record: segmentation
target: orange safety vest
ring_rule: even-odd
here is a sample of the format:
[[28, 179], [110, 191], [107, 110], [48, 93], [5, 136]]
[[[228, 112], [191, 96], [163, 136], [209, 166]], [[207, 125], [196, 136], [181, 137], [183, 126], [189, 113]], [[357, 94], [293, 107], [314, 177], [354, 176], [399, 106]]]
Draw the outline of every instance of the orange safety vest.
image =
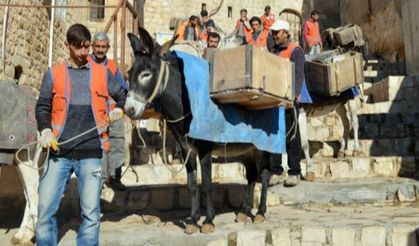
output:
[[262, 23], [264, 30], [268, 30], [269, 31], [271, 26], [272, 26], [275, 21], [275, 19], [274, 15], [271, 14], [267, 17], [266, 15], [262, 15], [261, 17]]
[[[176, 32], [176, 33], [178, 36], [177, 40], [180, 41], [181, 41], [185, 40], [185, 36], [186, 28], [188, 24], [189, 21], [185, 21], [187, 22], [182, 23], [178, 28]], [[199, 31], [197, 27], [195, 27], [194, 30], [194, 37], [195, 41], [198, 40]]]
[[[107, 59], [107, 67], [114, 76], [116, 76], [117, 69], [118, 69], [117, 65], [115, 61], [110, 59]], [[115, 100], [112, 99], [112, 97], [108, 97], [110, 98], [109, 103], [109, 112], [115, 108], [116, 107], [116, 103]], [[87, 58], [87, 60], [90, 64], [94, 63], [95, 64], [99, 64], [95, 62], [93, 58], [89, 55]], [[100, 63], [99, 65], [101, 65]]]
[[[252, 33], [252, 29], [250, 28], [251, 29], [247, 29], [244, 25], [243, 23], [243, 32], [245, 35], [246, 36], [247, 36], [249, 32], [250, 34]], [[239, 19], [241, 18], [237, 19], [236, 23], [236, 27], [234, 27], [238, 30], [240, 27], [241, 23], [241, 19]], [[248, 19], [245, 20], [248, 21]]]
[[282, 50], [279, 54], [280, 57], [290, 59], [293, 51], [295, 48], [299, 47], [298, 45], [293, 42], [290, 42], [287, 48], [287, 49]]
[[[107, 86], [107, 72], [105, 66], [90, 63], [90, 79], [91, 105], [99, 136], [101, 141], [102, 149], [109, 152], [109, 138], [107, 130], [108, 126], [107, 107], [107, 101], [109, 97]], [[53, 135], [58, 139], [62, 133], [67, 116], [71, 95], [71, 83], [67, 65], [63, 63], [52, 67], [51, 69], [53, 88], [52, 108], [51, 117], [52, 129]]]
[[305, 21], [304, 28], [303, 33], [304, 31], [304, 38], [306, 43], [310, 46], [317, 45], [322, 43], [321, 39], [319, 26], [318, 22], [314, 22], [309, 19]]
[[204, 31], [202, 32], [201, 32], [200, 36], [200, 40], [205, 41], [209, 40], [208, 39], [208, 33]]
[[256, 41], [253, 40], [252, 34], [253, 34], [252, 32], [246, 33], [246, 38], [247, 44], [252, 45], [258, 47], [267, 47], [267, 38], [269, 33], [267, 30], [263, 30], [259, 35]]

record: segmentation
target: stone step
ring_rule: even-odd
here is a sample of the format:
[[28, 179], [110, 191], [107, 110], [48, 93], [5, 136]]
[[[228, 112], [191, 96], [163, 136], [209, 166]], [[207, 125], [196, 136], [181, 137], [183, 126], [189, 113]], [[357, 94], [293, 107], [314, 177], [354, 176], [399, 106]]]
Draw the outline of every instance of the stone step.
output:
[[[415, 203], [418, 199], [418, 188], [419, 182], [411, 179], [403, 178], [371, 178], [369, 179], [341, 179], [337, 181], [328, 180], [312, 182], [306, 182], [302, 181], [298, 186], [289, 188], [279, 185], [270, 188], [268, 192], [267, 201], [267, 206], [290, 205], [294, 206], [299, 205], [309, 204], [343, 206], [353, 204], [368, 204], [376, 206], [385, 206], [397, 204], [408, 204]], [[131, 188], [124, 192], [115, 192], [107, 188], [103, 190], [102, 194], [103, 210], [110, 212], [121, 212], [155, 210], [166, 211], [176, 209], [184, 209], [189, 208], [189, 200], [188, 191], [186, 185], [154, 185]], [[242, 184], [214, 184], [213, 189], [213, 199], [214, 205], [217, 209], [228, 208], [240, 208], [245, 195], [246, 185]], [[68, 199], [74, 203], [73, 210], [78, 207], [76, 189], [74, 191], [67, 194]], [[260, 189], [260, 184], [255, 188], [254, 206], [257, 207], [259, 199]]]
[[360, 108], [358, 114], [372, 114], [393, 113], [419, 113], [419, 107], [417, 107], [416, 99], [410, 99], [412, 100], [394, 101], [390, 102], [386, 102], [368, 103], [364, 104], [362, 108]]
[[[257, 245], [290, 246], [328, 245], [333, 246], [379, 246], [383, 245], [392, 246], [418, 246], [417, 235], [419, 216], [415, 207], [395, 207], [379, 208], [359, 206], [349, 207], [322, 207], [304, 206], [299, 208], [283, 207], [270, 207], [267, 212], [265, 222], [261, 224], [245, 223], [234, 223], [235, 213], [231, 211], [218, 211], [214, 220], [215, 232], [208, 234], [198, 233], [191, 236], [184, 233], [184, 223], [190, 211], [173, 211], [169, 213], [145, 214], [105, 214], [102, 218], [100, 238], [101, 245], [124, 246], [138, 245], [205, 246], [252, 246]], [[79, 221], [74, 220], [65, 224], [60, 231], [63, 236], [60, 240], [60, 246], [75, 245], [76, 231]], [[11, 230], [1, 229], [0, 234], [0, 240], [7, 242], [16, 229]], [[200, 225], [205, 218], [201, 218]]]
[[[320, 158], [312, 159], [313, 163], [312, 170], [315, 174], [316, 181], [320, 179], [333, 180], [351, 178], [361, 178], [384, 177], [413, 177], [416, 173], [415, 157], [408, 156], [406, 157], [372, 157], [358, 158], [360, 157], [352, 158]], [[301, 164], [303, 177], [305, 176], [306, 168], [306, 162], [304, 159]]]
[[[378, 139], [359, 139], [360, 150], [367, 156], [375, 157], [386, 156], [418, 156], [419, 152], [419, 140], [412, 138], [382, 138]], [[340, 141], [334, 140], [336, 141], [327, 141], [323, 142], [317, 141], [310, 141], [310, 152], [312, 157], [314, 158], [331, 157], [336, 156], [341, 146]], [[351, 157], [353, 156], [354, 144], [354, 140], [349, 138], [347, 145], [347, 150], [345, 150], [346, 156]]]
[[[317, 179], [330, 179], [349, 178], [372, 177], [385, 177], [414, 176], [416, 171], [415, 166], [415, 156], [394, 157], [375, 157], [355, 158], [351, 157], [345, 158], [313, 158], [313, 170]], [[187, 184], [186, 169], [181, 165], [147, 164], [148, 165], [133, 166], [128, 169], [123, 176], [122, 181], [125, 185], [132, 186], [167, 184]], [[235, 183], [246, 184], [246, 171], [244, 165], [237, 162], [232, 163], [213, 163], [212, 172], [212, 181], [215, 183]], [[305, 167], [306, 163], [303, 159], [302, 164], [303, 175], [305, 175]], [[200, 169], [198, 169], [198, 182], [201, 181]]]
[[364, 94], [369, 95], [369, 100], [374, 103], [380, 102], [401, 101], [415, 101], [419, 93], [419, 77], [409, 76], [389, 76], [381, 81], [373, 84], [370, 88], [364, 90]]

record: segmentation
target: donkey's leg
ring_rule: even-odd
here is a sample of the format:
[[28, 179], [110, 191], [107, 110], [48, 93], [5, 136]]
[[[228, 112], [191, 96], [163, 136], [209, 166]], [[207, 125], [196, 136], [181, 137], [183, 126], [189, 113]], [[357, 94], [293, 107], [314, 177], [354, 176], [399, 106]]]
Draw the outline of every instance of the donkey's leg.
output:
[[215, 226], [213, 222], [215, 215], [215, 211], [213, 206], [212, 193], [212, 176], [211, 153], [211, 143], [202, 143], [199, 147], [199, 153], [201, 169], [202, 183], [203, 194], [205, 195], [206, 203], [206, 218], [202, 225], [201, 232], [204, 233], [211, 233], [215, 231]]
[[28, 161], [30, 162], [19, 163], [18, 168], [24, 189], [26, 201], [26, 205], [23, 219], [20, 227], [18, 233], [16, 233], [12, 239], [12, 243], [16, 243], [17, 240], [20, 245], [32, 245], [31, 241], [35, 234], [35, 226], [37, 218], [38, 200], [38, 195], [37, 191], [39, 182], [39, 174], [38, 170], [28, 166], [32, 165], [32, 161]]
[[262, 187], [261, 192], [260, 201], [257, 214], [254, 219], [254, 223], [263, 223], [265, 219], [266, 208], [267, 194], [268, 187], [269, 183], [269, 179], [271, 174], [268, 169], [264, 169], [261, 173], [261, 179]]
[[348, 102], [349, 111], [352, 125], [354, 133], [354, 147], [353, 156], [365, 156], [365, 154], [361, 151], [359, 143], [359, 139], [358, 132], [359, 128], [358, 115], [357, 117], [358, 108], [356, 104], [356, 99], [353, 99]]
[[242, 207], [240, 211], [237, 215], [235, 221], [237, 222], [246, 223], [248, 217], [252, 217], [251, 208], [252, 210], [255, 185], [257, 179], [258, 171], [255, 163], [264, 160], [268, 160], [268, 156], [266, 152], [258, 151], [254, 151], [255, 155], [248, 158], [243, 159], [243, 163], [246, 169], [246, 177], [248, 184], [246, 190], [245, 198], [243, 202]]
[[314, 173], [312, 170], [312, 160], [309, 153], [308, 131], [306, 113], [303, 107], [299, 108], [298, 125], [300, 131], [300, 135], [302, 147], [306, 161], [306, 171], [305, 180], [309, 181], [313, 181], [315, 177]]
[[349, 113], [346, 108], [344, 104], [343, 104], [336, 109], [337, 114], [338, 114], [342, 121], [343, 127], [343, 137], [341, 141], [340, 142], [341, 145], [337, 155], [338, 158], [342, 158], [345, 157], [345, 150], [347, 146], [347, 142], [349, 138], [349, 132], [350, 128], [349, 121]]
[[[190, 234], [197, 233], [199, 230], [197, 223], [200, 217], [199, 206], [199, 202], [197, 182], [197, 166], [196, 159], [197, 155], [196, 154], [191, 152], [186, 164], [187, 174], [187, 185], [188, 187], [191, 205], [191, 219], [190, 223], [186, 226], [185, 231], [185, 233]], [[185, 152], [184, 156], [188, 155]]]

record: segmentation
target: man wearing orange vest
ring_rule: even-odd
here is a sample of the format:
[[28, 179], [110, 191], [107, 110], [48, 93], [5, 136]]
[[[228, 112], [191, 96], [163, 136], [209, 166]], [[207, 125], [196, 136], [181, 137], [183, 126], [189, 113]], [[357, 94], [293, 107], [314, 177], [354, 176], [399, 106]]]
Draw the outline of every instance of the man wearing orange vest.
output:
[[[125, 103], [126, 93], [114, 80], [112, 73], [107, 71], [106, 67], [88, 62], [87, 57], [89, 53], [91, 38], [90, 31], [82, 24], [73, 24], [67, 31], [65, 45], [69, 52], [69, 59], [64, 63], [52, 67], [44, 75], [36, 108], [36, 118], [40, 135], [39, 143], [43, 147], [51, 150], [41, 177], [38, 190], [39, 194], [38, 219], [36, 226], [36, 245], [57, 245], [57, 226], [56, 215], [67, 184], [70, 180], [73, 171], [77, 177], [81, 211], [82, 222], [78, 230], [77, 245], [99, 245], [100, 211], [100, 197], [102, 185], [102, 153], [109, 150], [109, 142], [107, 130], [109, 122], [122, 117], [122, 109]], [[117, 107], [108, 114], [107, 105], [109, 95], [116, 100]]]
[[273, 39], [268, 30], [263, 30], [261, 27], [261, 19], [255, 16], [250, 19], [250, 23], [252, 30], [251, 32], [246, 33], [246, 36], [243, 42], [243, 44], [254, 45], [252, 46], [267, 48], [272, 46], [273, 44]]
[[[122, 166], [125, 160], [125, 131], [123, 118], [122, 118], [113, 122], [109, 126], [110, 151], [104, 155], [103, 164], [104, 180], [107, 180], [106, 184], [111, 188], [121, 191], [126, 189], [125, 185], [121, 183]], [[99, 32], [94, 35], [92, 42], [92, 48], [93, 52], [88, 57], [89, 62], [93, 62], [97, 64], [101, 64], [108, 68], [115, 78], [118, 84], [126, 91], [128, 91], [128, 86], [117, 66], [114, 60], [108, 59], [107, 54], [110, 46], [108, 35], [104, 32]], [[116, 105], [114, 100], [111, 98], [109, 102], [109, 110], [114, 109]]]
[[[299, 108], [302, 103], [312, 103], [311, 98], [308, 92], [305, 81], [304, 67], [305, 63], [304, 53], [301, 47], [297, 44], [291, 41], [289, 32], [290, 26], [288, 22], [281, 20], [277, 20], [271, 27], [271, 31], [275, 44], [272, 49], [272, 53], [289, 60], [295, 64], [295, 94], [294, 109], [286, 109], [285, 113], [286, 121], [286, 130], [288, 133], [293, 125], [297, 126], [295, 129], [295, 134], [289, 134], [286, 139], [286, 145], [289, 169], [288, 172], [288, 178], [284, 181], [285, 186], [294, 186], [299, 184], [301, 169], [300, 164], [302, 148], [300, 136], [297, 123], [294, 119], [298, 119]], [[275, 154], [270, 154], [271, 170], [273, 174], [271, 177], [270, 184], [275, 184], [282, 181], [284, 177], [282, 174], [284, 170], [281, 165], [281, 155]], [[293, 115], [295, 111], [297, 115]]]
[[189, 20], [181, 24], [178, 28], [176, 32], [178, 36], [177, 41], [184, 41], [182, 40], [189, 41], [197, 41], [199, 37], [198, 21], [199, 21], [198, 17], [194, 15], [193, 15], [191, 16], [190, 16]]
[[312, 55], [320, 53], [322, 49], [322, 42], [318, 20], [319, 14], [315, 9], [311, 13], [311, 17], [305, 21], [303, 28], [303, 36], [310, 55]]
[[240, 18], [239, 18], [236, 20], [235, 29], [233, 33], [236, 35], [236, 38], [242, 39], [246, 39], [245, 38], [247, 34], [251, 34], [252, 30], [250, 25], [249, 20], [247, 17], [247, 10], [245, 9], [241, 9], [240, 12]]
[[264, 10], [265, 11], [264, 15], [261, 16], [262, 23], [263, 27], [263, 29], [269, 31], [270, 29], [270, 28], [275, 21], [275, 17], [271, 12], [271, 8], [270, 6], [266, 6]]

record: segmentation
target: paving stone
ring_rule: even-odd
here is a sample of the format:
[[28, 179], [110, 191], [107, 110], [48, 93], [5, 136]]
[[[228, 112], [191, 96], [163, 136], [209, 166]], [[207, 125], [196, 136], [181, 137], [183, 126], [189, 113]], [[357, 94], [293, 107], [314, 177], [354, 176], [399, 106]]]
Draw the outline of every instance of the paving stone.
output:
[[332, 241], [333, 245], [348, 246], [355, 246], [355, 237], [356, 231], [352, 228], [333, 228], [332, 231]]
[[410, 225], [396, 225], [393, 229], [392, 238], [392, 242], [393, 246], [401, 245], [412, 246], [418, 246], [417, 242], [416, 233], [415, 227], [414, 227]]
[[362, 246], [370, 246], [385, 245], [386, 241], [386, 230], [384, 227], [376, 226], [370, 226], [362, 228], [361, 234]]
[[246, 246], [261, 245], [265, 245], [266, 232], [262, 230], [243, 230], [237, 232], [237, 246]]
[[318, 244], [322, 245], [326, 240], [326, 236], [324, 228], [313, 227], [303, 226], [302, 229], [302, 244], [307, 243], [307, 245], [310, 245], [310, 243], [316, 243], [312, 245], [314, 245]]
[[271, 229], [272, 241], [272, 245], [275, 246], [291, 246], [291, 242], [290, 229], [288, 228], [276, 228], [272, 230]]

